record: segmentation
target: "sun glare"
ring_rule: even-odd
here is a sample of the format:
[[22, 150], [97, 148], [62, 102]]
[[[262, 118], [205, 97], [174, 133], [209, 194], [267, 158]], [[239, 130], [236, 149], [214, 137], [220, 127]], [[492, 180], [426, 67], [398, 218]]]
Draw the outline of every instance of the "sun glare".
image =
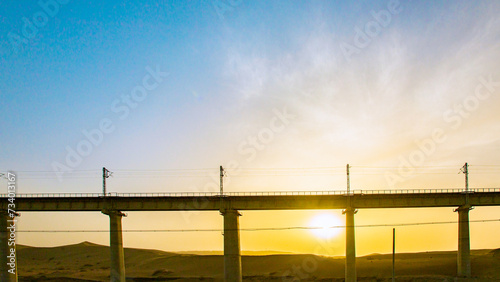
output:
[[343, 225], [342, 221], [337, 217], [335, 215], [327, 213], [323, 213], [317, 215], [313, 217], [308, 226], [311, 227], [311, 232], [316, 236], [322, 238], [331, 238], [339, 234], [342, 229], [337, 227]]

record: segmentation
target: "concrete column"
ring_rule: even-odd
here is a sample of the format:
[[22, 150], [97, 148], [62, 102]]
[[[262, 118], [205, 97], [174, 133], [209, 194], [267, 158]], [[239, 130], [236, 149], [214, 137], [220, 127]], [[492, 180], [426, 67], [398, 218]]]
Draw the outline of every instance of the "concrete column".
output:
[[[17, 282], [18, 280], [17, 266], [18, 262], [15, 243], [15, 233], [11, 232], [13, 225], [17, 225], [15, 218], [11, 218], [9, 214], [5, 211], [0, 213], [0, 281], [13, 282]], [[12, 238], [11, 234], [14, 234], [14, 238]], [[18, 214], [16, 213], [13, 215], [18, 216]]]
[[458, 227], [458, 241], [457, 264], [458, 276], [460, 277], [471, 278], [471, 270], [470, 247], [469, 216], [469, 212], [471, 208], [469, 205], [464, 205], [454, 210], [458, 213], [459, 220]]
[[229, 282], [242, 282], [242, 271], [241, 260], [240, 245], [239, 222], [239, 217], [241, 214], [236, 210], [226, 210], [220, 214], [222, 214], [224, 218], [224, 281]]
[[356, 262], [355, 239], [355, 233], [354, 214], [358, 212], [353, 208], [349, 208], [343, 211], [346, 216], [346, 248], [345, 271], [345, 282], [353, 282], [357, 281], [356, 268]]
[[113, 210], [107, 210], [102, 213], [109, 215], [110, 219], [110, 255], [111, 261], [110, 282], [126, 282], [124, 255], [122, 235], [122, 226], [121, 221], [123, 216], [127, 216], [125, 214], [119, 211]]

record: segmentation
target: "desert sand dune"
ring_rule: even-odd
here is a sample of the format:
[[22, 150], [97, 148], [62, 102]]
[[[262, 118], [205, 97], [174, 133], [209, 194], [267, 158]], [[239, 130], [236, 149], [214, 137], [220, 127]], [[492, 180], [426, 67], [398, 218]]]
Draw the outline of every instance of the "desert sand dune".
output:
[[[47, 248], [23, 246], [18, 247], [20, 281], [109, 281], [109, 247], [86, 242], [80, 244]], [[223, 273], [223, 256], [216, 255], [181, 254], [161, 251], [125, 248], [126, 272], [129, 281], [220, 281]], [[244, 281], [343, 281], [344, 273], [344, 259], [340, 257], [332, 257], [298, 254], [277, 254], [273, 255], [247, 255], [242, 258]], [[397, 281], [453, 281], [456, 273], [456, 252], [426, 252], [397, 254], [396, 265]], [[358, 281], [390, 281], [392, 258], [392, 254], [373, 254], [357, 258]], [[472, 250], [472, 272], [477, 281], [500, 281], [500, 249], [494, 250]]]

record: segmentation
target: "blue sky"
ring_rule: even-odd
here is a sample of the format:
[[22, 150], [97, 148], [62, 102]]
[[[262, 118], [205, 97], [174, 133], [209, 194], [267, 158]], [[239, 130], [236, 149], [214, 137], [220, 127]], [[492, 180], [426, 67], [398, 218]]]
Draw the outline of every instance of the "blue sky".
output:
[[[325, 1], [304, 2], [300, 1], [242, 2], [233, 7], [229, 2], [205, 1], [154, 2], [146, 4], [132, 2], [73, 2], [60, 4], [57, 13], [26, 43], [14, 48], [8, 33], [22, 35], [24, 18], [32, 20], [43, 8], [34, 1], [27, 3], [2, 3], [2, 58], [1, 67], [2, 119], [4, 156], [2, 167], [20, 170], [50, 170], [52, 162], [65, 157], [65, 146], [76, 146], [83, 137], [81, 131], [97, 127], [100, 120], [105, 117], [116, 118], [111, 108], [113, 101], [130, 92], [144, 78], [146, 67], [159, 68], [170, 76], [157, 88], [123, 121], [114, 121], [117, 130], [80, 164], [82, 169], [114, 164], [112, 159], [126, 151], [129, 157], [118, 163], [134, 169], [137, 155], [145, 155], [144, 147], [149, 158], [164, 157], [173, 161], [140, 162], [139, 168], [176, 167], [176, 151], [193, 149], [183, 145], [190, 141], [193, 148], [203, 145], [186, 139], [204, 139], [207, 143], [234, 147], [249, 131], [227, 131], [240, 123], [259, 128], [271, 109], [289, 103], [297, 113], [308, 115], [299, 122], [317, 122], [321, 129], [314, 133], [323, 136], [330, 134], [331, 122], [308, 114], [327, 115], [332, 111], [330, 119], [345, 120], [348, 111], [356, 115], [354, 127], [362, 131], [384, 111], [397, 116], [397, 110], [383, 107], [409, 107], [421, 117], [441, 114], [451, 103], [447, 93], [434, 93], [450, 85], [450, 80], [461, 80], [465, 76], [473, 85], [477, 76], [492, 74], [498, 43], [497, 4], [489, 0], [477, 3], [436, 1], [420, 3], [379, 1], [349, 3]], [[353, 45], [357, 27], [362, 29], [373, 19], [372, 12], [387, 11], [389, 5], [394, 5], [400, 13], [392, 14], [389, 24], [359, 53], [347, 60], [340, 47], [343, 43]], [[303, 105], [291, 105], [298, 92], [314, 89], [321, 89], [316, 101], [298, 101]], [[186, 164], [194, 167], [206, 165], [213, 166], [230, 156], [222, 156], [214, 161], [204, 161], [208, 156]], [[395, 93], [379, 94], [384, 83], [391, 86]], [[444, 103], [437, 109], [429, 109], [428, 99]], [[414, 120], [415, 115], [405, 114], [398, 118]], [[365, 84], [374, 95], [368, 96], [361, 84]], [[433, 73], [448, 77], [437, 82]], [[449, 69], [464, 72], [455, 78]], [[320, 103], [332, 97], [339, 103]], [[347, 111], [339, 114], [337, 106]], [[306, 140], [304, 146], [316, 141]], [[399, 128], [390, 128], [391, 134]], [[216, 7], [229, 8], [218, 11]], [[296, 128], [300, 131], [313, 129]]]
[[[116, 172], [109, 189], [119, 192], [200, 190], [210, 178], [129, 179], [124, 169], [137, 170], [192, 168], [212, 168], [216, 174], [218, 166], [234, 162], [245, 168], [341, 167], [347, 164], [396, 168], [377, 177], [368, 175], [352, 183], [359, 188], [413, 188], [425, 186], [462, 187], [463, 177], [455, 173], [466, 161], [480, 165], [498, 165], [500, 149], [499, 81], [500, 5], [498, 1], [213, 1], [63, 1], [47, 11], [36, 1], [5, 1], [0, 4], [0, 96], [0, 172], [12, 170], [20, 172], [19, 192], [100, 192], [99, 170], [104, 166]], [[327, 178], [237, 178], [228, 186], [228, 190], [319, 190], [345, 186], [345, 177]], [[74, 166], [67, 163], [68, 148], [77, 151], [79, 144], [91, 144], [84, 132], [95, 132], [103, 121], [113, 128]], [[432, 175], [402, 175], [397, 169], [408, 165], [415, 167], [433, 165], [450, 167], [453, 173], [436, 178]], [[470, 179], [475, 187], [498, 187], [498, 177], [479, 175]], [[138, 100], [127, 103], [123, 98], [145, 87], [144, 80], [152, 86]], [[35, 21], [41, 15], [36, 32], [22, 34], [27, 21]], [[57, 175], [57, 163], [74, 170]], [[150, 74], [156, 71], [164, 74], [156, 81]], [[252, 148], [251, 138], [265, 141]], [[480, 84], [483, 96], [478, 98], [475, 91]], [[436, 129], [442, 139], [432, 141]], [[425, 151], [419, 144], [428, 144], [432, 150]], [[46, 171], [42, 177], [29, 171]], [[358, 46], [355, 41], [361, 37], [364, 44]], [[272, 128], [273, 119], [280, 127]], [[422, 160], [414, 161], [415, 156], [423, 156]], [[283, 115], [291, 117], [283, 122]]]

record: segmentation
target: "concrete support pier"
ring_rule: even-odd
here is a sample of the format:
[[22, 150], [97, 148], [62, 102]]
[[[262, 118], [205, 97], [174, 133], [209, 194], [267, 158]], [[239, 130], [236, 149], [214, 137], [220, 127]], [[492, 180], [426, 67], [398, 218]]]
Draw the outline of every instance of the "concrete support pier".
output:
[[[16, 229], [17, 223], [14, 218], [10, 217], [10, 214], [3, 210], [0, 214], [0, 281], [11, 282], [18, 282], [17, 266], [18, 262], [17, 257], [15, 242], [15, 232], [12, 231]], [[19, 216], [19, 214], [15, 213], [14, 216]]]
[[471, 278], [471, 269], [470, 248], [469, 213], [471, 209], [471, 205], [464, 205], [454, 210], [459, 213], [458, 214], [459, 221], [458, 226], [458, 242], [457, 263], [458, 277], [465, 278]]
[[357, 281], [356, 266], [356, 262], [355, 239], [355, 233], [354, 214], [357, 213], [357, 210], [353, 208], [349, 208], [342, 211], [346, 216], [346, 249], [345, 272], [345, 282], [353, 282]]
[[101, 212], [110, 217], [110, 247], [111, 261], [110, 282], [126, 282], [124, 255], [122, 235], [122, 217], [127, 215], [119, 211], [115, 210], [106, 210]]
[[242, 272], [241, 259], [240, 244], [239, 221], [239, 217], [241, 214], [236, 210], [226, 210], [220, 213], [224, 216], [224, 281], [229, 282], [242, 282]]

